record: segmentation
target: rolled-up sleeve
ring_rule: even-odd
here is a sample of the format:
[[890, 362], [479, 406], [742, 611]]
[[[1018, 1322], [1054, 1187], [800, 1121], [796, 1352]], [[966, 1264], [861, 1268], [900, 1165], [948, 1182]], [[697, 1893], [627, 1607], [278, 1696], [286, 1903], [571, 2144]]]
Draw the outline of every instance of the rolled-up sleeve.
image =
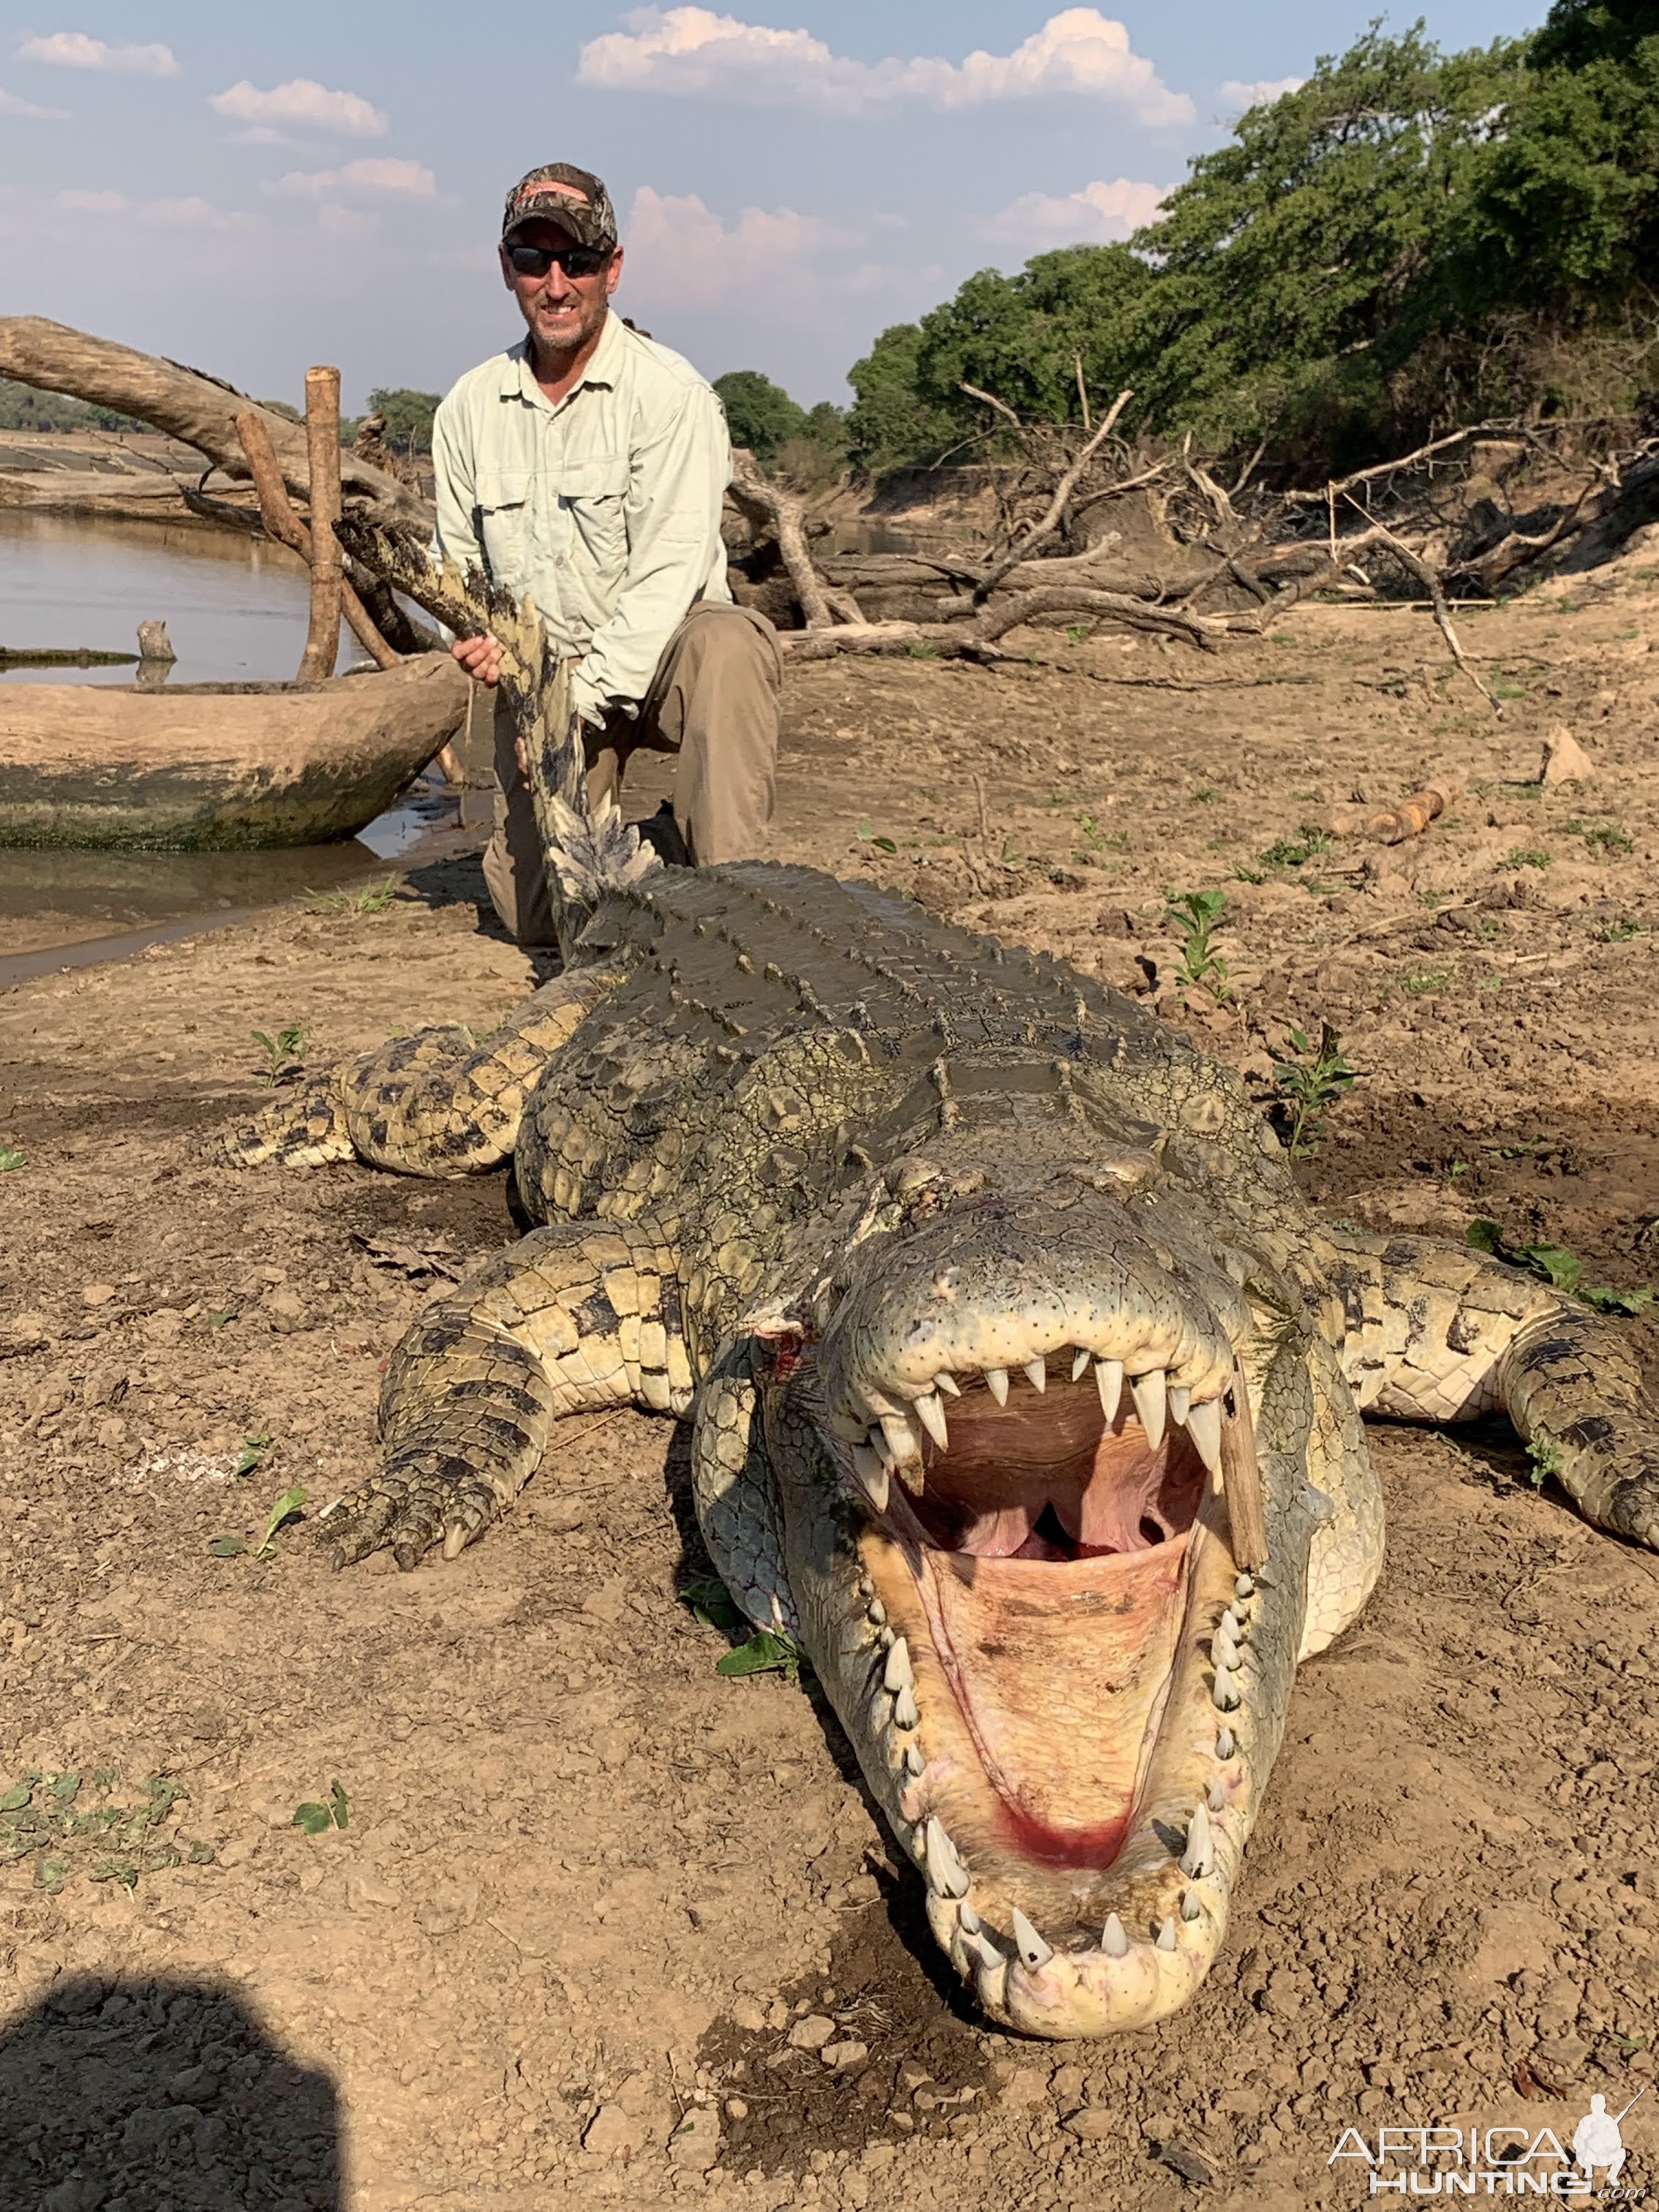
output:
[[579, 713], [596, 722], [613, 708], [631, 708], [644, 698], [667, 641], [702, 592], [720, 553], [722, 501], [731, 471], [731, 452], [724, 411], [717, 395], [707, 385], [690, 385], [675, 412], [631, 452], [625, 511], [628, 550], [625, 574], [612, 613], [595, 631], [574, 673], [574, 695]]

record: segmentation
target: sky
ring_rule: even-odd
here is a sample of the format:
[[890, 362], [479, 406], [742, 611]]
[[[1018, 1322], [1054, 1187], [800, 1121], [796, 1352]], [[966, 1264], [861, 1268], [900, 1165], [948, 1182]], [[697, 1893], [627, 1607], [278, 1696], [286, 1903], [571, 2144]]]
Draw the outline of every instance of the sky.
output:
[[[0, 313], [41, 314], [204, 368], [258, 395], [300, 400], [307, 365], [337, 363], [352, 412], [380, 384], [437, 391], [522, 333], [493, 252], [507, 189], [537, 162], [568, 159], [603, 176], [620, 216], [626, 258], [617, 306], [712, 377], [738, 367], [763, 370], [805, 403], [848, 398], [845, 372], [886, 325], [915, 318], [984, 265], [1012, 269], [1048, 247], [1127, 236], [1255, 99], [1273, 96], [1362, 32], [1380, 0], [1171, 0], [1126, 10], [988, 0], [732, 0], [732, 9], [497, 0], [477, 10], [425, 0], [295, 0], [261, 10], [191, 0], [8, 2], [0, 33]], [[1449, 49], [1515, 34], [1541, 19], [1546, 0], [1428, 0], [1430, 35]]]

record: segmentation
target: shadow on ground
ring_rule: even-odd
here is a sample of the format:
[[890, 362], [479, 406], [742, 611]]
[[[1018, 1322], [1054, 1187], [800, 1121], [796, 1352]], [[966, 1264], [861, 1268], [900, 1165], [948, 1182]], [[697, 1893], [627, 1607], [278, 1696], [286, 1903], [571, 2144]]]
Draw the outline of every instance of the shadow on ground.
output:
[[0, 2164], [6, 2212], [337, 2212], [342, 2203], [337, 2088], [331, 2076], [301, 2065], [271, 2038], [240, 1996], [222, 1987], [185, 1979], [111, 1979], [95, 1975], [67, 1975], [0, 2039]]

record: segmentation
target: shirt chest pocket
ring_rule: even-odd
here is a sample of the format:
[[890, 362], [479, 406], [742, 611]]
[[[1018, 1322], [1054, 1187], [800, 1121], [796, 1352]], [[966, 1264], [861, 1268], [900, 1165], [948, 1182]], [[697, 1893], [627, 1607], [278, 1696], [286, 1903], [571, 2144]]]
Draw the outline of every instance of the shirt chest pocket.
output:
[[529, 540], [531, 471], [504, 469], [479, 474], [476, 489], [478, 539], [483, 550], [492, 580], [512, 590], [522, 589]]
[[625, 454], [567, 461], [557, 478], [557, 504], [574, 537], [595, 566], [604, 568], [621, 567], [626, 554], [626, 497], [629, 483], [629, 465]]

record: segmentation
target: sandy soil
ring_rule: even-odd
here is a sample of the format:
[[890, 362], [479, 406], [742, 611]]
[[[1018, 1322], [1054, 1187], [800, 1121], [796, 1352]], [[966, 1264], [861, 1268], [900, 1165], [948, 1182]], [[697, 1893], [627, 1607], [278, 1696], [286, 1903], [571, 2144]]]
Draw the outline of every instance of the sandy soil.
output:
[[[1362, 2162], [1327, 2163], [1345, 2129], [1449, 2122], [1571, 2128], [1598, 2088], [1617, 2112], [1651, 2078], [1659, 1986], [1659, 1863], [1653, 1846], [1659, 1564], [1584, 1528], [1501, 1434], [1373, 1431], [1395, 1516], [1389, 1565], [1364, 1620], [1304, 1674], [1221, 1965], [1191, 2009], [1163, 2029], [1109, 2045], [1042, 2048], [982, 2031], [937, 1980], [913, 1874], [899, 1872], [823, 1705], [778, 1676], [729, 1682], [681, 1592], [702, 1571], [679, 1433], [629, 1413], [577, 1426], [500, 1528], [451, 1566], [326, 1575], [298, 1523], [256, 1550], [272, 1501], [295, 1484], [320, 1502], [368, 1466], [379, 1370], [422, 1298], [510, 1231], [501, 1180], [434, 1187], [346, 1168], [305, 1177], [203, 1169], [192, 1142], [261, 1097], [252, 1030], [303, 1026], [314, 1061], [434, 1019], [495, 1022], [531, 983], [530, 961], [477, 920], [475, 867], [425, 870], [380, 914], [279, 913], [104, 969], [26, 983], [0, 1000], [0, 1140], [27, 1156], [0, 1177], [0, 1789], [19, 1855], [0, 1870], [0, 2162], [8, 2206], [76, 2212], [253, 2206], [505, 2212], [599, 2204], [991, 2208], [1355, 2205], [1367, 2192]], [[1472, 1216], [1579, 1254], [1588, 1282], [1629, 1290], [1657, 1277], [1652, 931], [1659, 925], [1659, 598], [1632, 562], [1617, 577], [1466, 618], [1465, 639], [1506, 700], [1495, 722], [1417, 613], [1310, 610], [1215, 659], [1048, 634], [1000, 673], [917, 659], [792, 673], [778, 850], [910, 888], [934, 907], [1121, 981], [1267, 1087], [1289, 1023], [1334, 1023], [1363, 1077], [1302, 1170], [1313, 1194], [1352, 1218], [1461, 1236]], [[1393, 794], [1451, 763], [1474, 780], [1450, 817], [1408, 846], [1297, 851], [1323, 805]], [[1224, 887], [1231, 1001], [1178, 990], [1164, 893]], [[1594, 750], [1592, 787], [1540, 793], [1540, 739], [1564, 721]], [[826, 2013], [869, 2058], [842, 2074], [789, 2044], [793, 2021]], [[1626, 2122], [1631, 2184], [1652, 2182], [1652, 2097]], [[292, 1816], [339, 1785], [349, 1825], [308, 1835]]]

